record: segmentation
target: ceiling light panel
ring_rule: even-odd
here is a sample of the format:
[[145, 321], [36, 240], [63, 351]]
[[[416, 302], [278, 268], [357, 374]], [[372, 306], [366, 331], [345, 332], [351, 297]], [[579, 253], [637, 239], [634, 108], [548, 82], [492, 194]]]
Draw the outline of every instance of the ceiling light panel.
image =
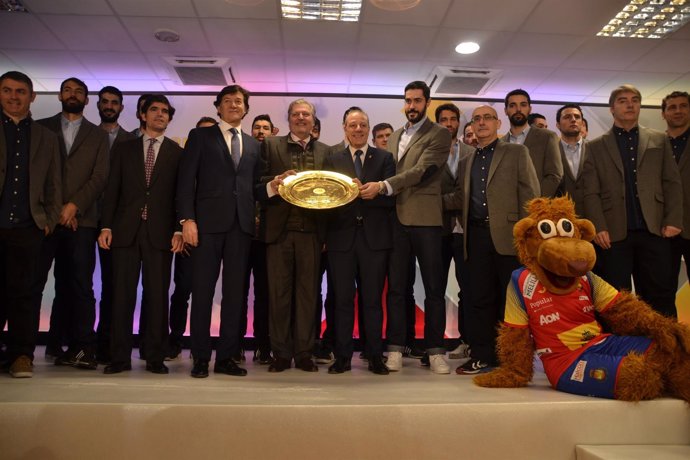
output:
[[281, 0], [281, 10], [283, 18], [292, 19], [319, 20], [325, 20], [349, 22], [358, 22], [363, 0]]
[[596, 36], [624, 38], [662, 38], [684, 26], [690, 19], [690, 0], [632, 0], [619, 12], [598, 32]]

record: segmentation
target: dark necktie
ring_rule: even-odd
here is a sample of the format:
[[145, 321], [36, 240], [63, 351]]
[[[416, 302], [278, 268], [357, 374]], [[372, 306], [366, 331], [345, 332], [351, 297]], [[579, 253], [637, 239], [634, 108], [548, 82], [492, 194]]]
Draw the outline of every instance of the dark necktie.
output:
[[240, 142], [237, 129], [233, 127], [229, 130], [232, 134], [231, 143], [231, 157], [236, 168], [239, 165], [240, 159]]
[[355, 153], [354, 165], [357, 178], [361, 180], [362, 179], [363, 169], [363, 165], [361, 157], [363, 153], [362, 150], [356, 150]]
[[[150, 185], [151, 177], [155, 162], [155, 156], [154, 145], [158, 140], [152, 137], [149, 141], [149, 145], [147, 149], [145, 160], [145, 178], [147, 190]], [[145, 205], [142, 211], [142, 215], [141, 216], [143, 220], [147, 220], [147, 205]]]

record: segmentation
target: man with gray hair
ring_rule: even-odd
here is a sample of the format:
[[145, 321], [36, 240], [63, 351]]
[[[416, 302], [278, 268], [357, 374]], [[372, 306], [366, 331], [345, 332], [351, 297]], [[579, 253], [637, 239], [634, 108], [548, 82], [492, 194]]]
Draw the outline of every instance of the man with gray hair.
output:
[[299, 171], [320, 170], [329, 150], [328, 146], [314, 139], [311, 134], [316, 116], [314, 105], [303, 99], [297, 99], [290, 104], [288, 110], [289, 133], [285, 136], [266, 138], [262, 144], [261, 155], [262, 166], [261, 175], [262, 187], [257, 188], [259, 200], [264, 201], [265, 217], [260, 224], [260, 237], [266, 242], [267, 266], [269, 285], [269, 333], [275, 360], [269, 367], [269, 372], [281, 372], [291, 367], [293, 358], [297, 368], [307, 372], [314, 372], [319, 370], [312, 360], [312, 349], [314, 342], [314, 324], [321, 252], [324, 234], [323, 220], [319, 212], [298, 207], [284, 200], [278, 193], [278, 187], [286, 177]]
[[641, 99], [640, 91], [632, 85], [622, 85], [613, 90], [608, 101], [613, 118], [613, 127], [607, 133], [586, 144], [589, 152], [583, 167], [585, 216], [594, 223], [597, 233], [594, 239], [597, 250], [597, 265], [594, 271], [616, 288], [631, 290], [633, 276], [636, 292], [656, 310], [667, 316], [676, 316], [675, 301], [676, 285], [675, 276], [671, 271], [671, 250], [670, 239], [681, 232], [683, 215], [682, 187], [678, 170], [669, 142], [664, 133], [639, 126]]

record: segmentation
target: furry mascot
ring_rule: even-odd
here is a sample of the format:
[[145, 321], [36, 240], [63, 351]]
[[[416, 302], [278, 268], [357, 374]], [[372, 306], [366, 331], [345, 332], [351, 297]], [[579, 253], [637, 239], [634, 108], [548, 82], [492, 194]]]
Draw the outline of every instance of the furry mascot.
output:
[[[690, 402], [690, 328], [657, 313], [631, 293], [618, 291], [590, 271], [596, 260], [595, 250], [590, 242], [595, 235], [594, 225], [588, 220], [577, 218], [572, 201], [566, 197], [552, 199], [538, 198], [527, 203], [529, 216], [519, 221], [513, 230], [518, 256], [524, 267], [514, 272], [507, 290], [505, 320], [500, 328], [496, 346], [501, 367], [473, 378], [477, 385], [487, 387], [521, 387], [527, 385], [533, 374], [533, 355], [536, 349], [550, 383], [555, 389], [570, 393], [632, 401], [651, 399], [667, 394]], [[600, 319], [611, 333], [604, 332]]]

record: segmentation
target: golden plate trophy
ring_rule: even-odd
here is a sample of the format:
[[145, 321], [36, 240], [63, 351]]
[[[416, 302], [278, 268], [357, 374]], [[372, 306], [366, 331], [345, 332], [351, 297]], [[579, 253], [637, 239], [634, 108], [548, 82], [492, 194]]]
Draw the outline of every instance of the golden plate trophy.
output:
[[359, 188], [350, 177], [339, 173], [327, 171], [318, 171], [305, 171], [286, 177], [278, 190], [283, 199], [296, 206], [309, 209], [330, 209], [345, 205], [356, 199], [359, 194]]

